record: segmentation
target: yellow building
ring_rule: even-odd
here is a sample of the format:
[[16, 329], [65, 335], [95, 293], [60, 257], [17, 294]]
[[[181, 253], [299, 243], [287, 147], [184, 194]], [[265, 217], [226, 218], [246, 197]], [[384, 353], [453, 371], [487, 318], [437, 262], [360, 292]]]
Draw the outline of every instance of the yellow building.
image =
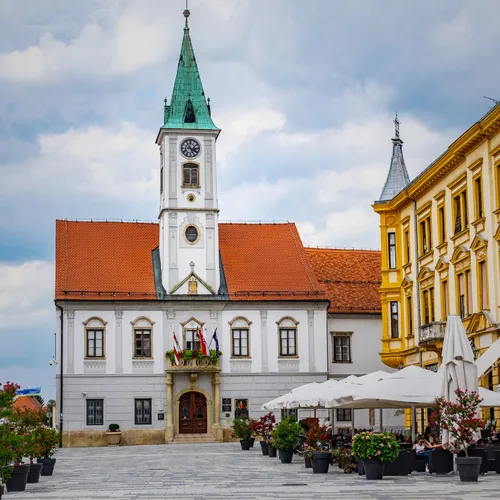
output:
[[[390, 171], [380, 199], [372, 207], [380, 216], [382, 267], [381, 301], [382, 305], [382, 338], [381, 359], [387, 365], [394, 368], [409, 365], [418, 365], [436, 371], [440, 363], [445, 323], [448, 314], [461, 314], [465, 328], [479, 356], [500, 336], [500, 105], [497, 105], [451, 144], [447, 150], [410, 183], [404, 161], [397, 117]], [[480, 384], [494, 390], [500, 382], [500, 373], [497, 360], [485, 373]]]

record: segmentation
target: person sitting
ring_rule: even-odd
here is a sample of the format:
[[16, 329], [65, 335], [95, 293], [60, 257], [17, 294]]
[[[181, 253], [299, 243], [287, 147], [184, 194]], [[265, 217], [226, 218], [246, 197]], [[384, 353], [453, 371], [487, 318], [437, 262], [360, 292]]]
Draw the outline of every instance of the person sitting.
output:
[[423, 456], [425, 465], [426, 472], [429, 472], [428, 466], [429, 458], [429, 450], [433, 449], [433, 446], [427, 441], [426, 441], [422, 435], [419, 435], [417, 441], [412, 448], [416, 451], [416, 456]]

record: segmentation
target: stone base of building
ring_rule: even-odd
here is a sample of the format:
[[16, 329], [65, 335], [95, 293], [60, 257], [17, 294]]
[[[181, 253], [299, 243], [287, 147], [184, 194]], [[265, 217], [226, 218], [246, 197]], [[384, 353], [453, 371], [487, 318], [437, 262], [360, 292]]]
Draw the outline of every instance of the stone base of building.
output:
[[[64, 431], [62, 438], [63, 447], [93, 447], [108, 446], [106, 436], [104, 431]], [[122, 430], [122, 436], [120, 445], [150, 445], [165, 444], [165, 430], [134, 430]]]

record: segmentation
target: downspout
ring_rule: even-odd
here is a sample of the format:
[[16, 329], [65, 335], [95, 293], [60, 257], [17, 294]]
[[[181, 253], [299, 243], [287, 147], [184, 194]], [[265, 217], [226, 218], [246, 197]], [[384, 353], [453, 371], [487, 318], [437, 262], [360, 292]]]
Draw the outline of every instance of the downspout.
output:
[[63, 307], [56, 303], [56, 308], [58, 308], [60, 312], [60, 392], [59, 415], [59, 426], [60, 438], [59, 447], [62, 448], [63, 418], [63, 409], [64, 405], [63, 394], [64, 379], [63, 378], [64, 354], [63, 331]]

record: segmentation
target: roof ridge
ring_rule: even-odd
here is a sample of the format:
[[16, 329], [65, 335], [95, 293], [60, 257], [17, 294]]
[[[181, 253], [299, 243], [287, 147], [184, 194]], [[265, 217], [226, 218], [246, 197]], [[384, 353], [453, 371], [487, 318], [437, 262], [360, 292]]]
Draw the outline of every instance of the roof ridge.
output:
[[346, 248], [324, 247], [320, 247], [304, 246], [305, 250], [330, 251], [351, 252], [366, 252], [381, 253], [381, 250], [377, 249], [354, 248]]
[[85, 223], [112, 223], [135, 224], [148, 224], [157, 225], [160, 223], [156, 221], [144, 221], [137, 219], [122, 219], [118, 220], [106, 219], [82, 219], [74, 218], [76, 219], [71, 219], [65, 218], [67, 219], [56, 219], [56, 222], [63, 222], [68, 223], [66, 222]]

